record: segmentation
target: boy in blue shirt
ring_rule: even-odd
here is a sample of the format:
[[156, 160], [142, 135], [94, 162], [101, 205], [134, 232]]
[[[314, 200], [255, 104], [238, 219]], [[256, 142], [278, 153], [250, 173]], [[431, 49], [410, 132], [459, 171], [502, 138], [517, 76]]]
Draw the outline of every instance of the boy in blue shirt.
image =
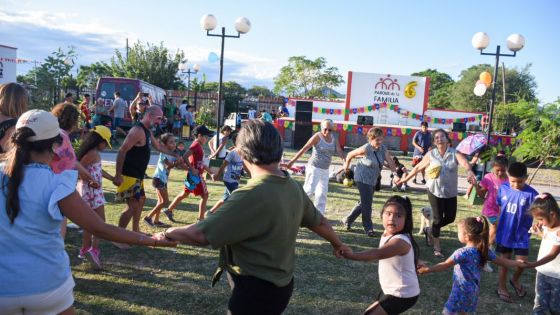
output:
[[[529, 241], [530, 235], [528, 232], [531, 228], [533, 219], [529, 209], [538, 193], [535, 189], [525, 183], [527, 179], [527, 167], [522, 163], [517, 162], [510, 164], [508, 170], [508, 183], [501, 185], [498, 191], [497, 202], [500, 208], [500, 213], [496, 236], [496, 252], [500, 253], [503, 258], [510, 259], [512, 252], [516, 256], [516, 260], [527, 261], [529, 250]], [[508, 272], [508, 268], [499, 266], [499, 285], [496, 292], [501, 300], [508, 303], [513, 302], [509, 293], [506, 287], [506, 281]], [[515, 291], [517, 297], [523, 297], [527, 294], [519, 280], [524, 268], [517, 268], [509, 282]]]

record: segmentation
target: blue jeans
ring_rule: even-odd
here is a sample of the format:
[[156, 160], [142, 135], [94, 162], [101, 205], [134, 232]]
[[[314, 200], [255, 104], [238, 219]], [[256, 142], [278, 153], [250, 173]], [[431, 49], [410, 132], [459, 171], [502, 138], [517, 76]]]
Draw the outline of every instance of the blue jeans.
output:
[[355, 206], [350, 214], [346, 217], [346, 222], [352, 224], [361, 213], [362, 217], [362, 224], [365, 231], [368, 232], [373, 230], [373, 225], [371, 217], [372, 213], [372, 205], [374, 190], [375, 186], [362, 183], [363, 182], [356, 182], [357, 187], [359, 191], [360, 197], [360, 202]]
[[228, 182], [224, 181], [225, 188], [222, 200], [227, 200], [233, 191], [234, 191], [238, 188], [239, 184], [238, 182]]
[[553, 278], [545, 275], [537, 271], [536, 282], [536, 294], [535, 298], [533, 311], [533, 315], [542, 315], [550, 313], [553, 314], [560, 314], [560, 279]]

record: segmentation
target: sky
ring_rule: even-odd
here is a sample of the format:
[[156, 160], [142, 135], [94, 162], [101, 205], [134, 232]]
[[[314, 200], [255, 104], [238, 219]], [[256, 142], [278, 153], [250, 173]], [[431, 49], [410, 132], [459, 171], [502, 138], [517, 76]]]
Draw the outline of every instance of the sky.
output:
[[[209, 81], [218, 81], [220, 62], [208, 62], [208, 55], [212, 52], [220, 54], [220, 37], [208, 37], [200, 25], [201, 16], [212, 14], [218, 19], [218, 28], [225, 27], [228, 34], [236, 35], [234, 24], [236, 19], [243, 16], [249, 19], [252, 25], [251, 31], [237, 39], [226, 38], [224, 58], [224, 81], [236, 81], [244, 86], [263, 85], [272, 88], [274, 78], [291, 56], [324, 57], [328, 65], [337, 67], [345, 79], [349, 71], [405, 75], [431, 68], [449, 74], [456, 81], [462, 71], [475, 64], [487, 63], [493, 65], [496, 58], [482, 55], [471, 46], [471, 38], [476, 32], [483, 31], [490, 36], [490, 44], [486, 52], [494, 52], [498, 44], [507, 52], [506, 39], [510, 34], [519, 33], [525, 37], [526, 45], [515, 58], [503, 57], [499, 59], [508, 67], [522, 68], [528, 65], [537, 82], [537, 96], [542, 103], [554, 102], [560, 95], [557, 76], [560, 69], [560, 41], [557, 34], [560, 30], [560, 0], [495, 0], [491, 1], [469, 0], [445, 1], [441, 0], [345, 1], [285, 0], [281, 1], [193, 0], [184, 1], [168, 0], [152, 1], [60, 0], [42, 1], [20, 0], [0, 0], [0, 45], [18, 47], [18, 58], [42, 60], [59, 47], [75, 46], [78, 54], [77, 65], [85, 65], [98, 61], [109, 61], [115, 50], [125, 51], [126, 40], [162, 44], [172, 51], [183, 49], [191, 67], [197, 62]], [[31, 65], [18, 65], [18, 75], [30, 71]], [[346, 93], [345, 85], [336, 90]]]

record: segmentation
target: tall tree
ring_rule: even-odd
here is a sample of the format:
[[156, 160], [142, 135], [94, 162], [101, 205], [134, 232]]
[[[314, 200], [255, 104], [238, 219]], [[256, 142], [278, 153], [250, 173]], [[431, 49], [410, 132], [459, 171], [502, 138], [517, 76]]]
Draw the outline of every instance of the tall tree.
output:
[[282, 67], [278, 76], [274, 78], [274, 93], [279, 94], [283, 93], [289, 96], [312, 97], [322, 97], [324, 88], [333, 89], [344, 83], [343, 77], [339, 73], [337, 67], [327, 67], [326, 59], [323, 57], [316, 58], [315, 60], [308, 59], [304, 56], [293, 56], [288, 59], [288, 65]]
[[256, 86], [256, 85], [247, 90], [247, 94], [248, 94], [251, 96], [260, 97], [258, 96], [263, 96], [267, 97], [274, 96], [274, 93], [269, 89], [265, 86]]
[[538, 160], [538, 166], [530, 178], [529, 183], [531, 182], [535, 175], [542, 166], [547, 166], [556, 167], [560, 166], [560, 99], [555, 102], [542, 106], [538, 106], [537, 102], [519, 102], [517, 106], [512, 111], [521, 118], [521, 124], [524, 129], [517, 137], [521, 144], [513, 153], [515, 157], [521, 160]]
[[413, 76], [430, 77], [429, 107], [434, 108], [451, 108], [451, 93], [454, 82], [451, 76], [445, 73], [437, 71], [437, 69], [426, 69], [426, 70], [418, 72], [411, 74]]
[[92, 64], [85, 66], [80, 66], [80, 70], [77, 79], [78, 86], [81, 87], [95, 88], [100, 77], [109, 76], [113, 76], [111, 69], [108, 64], [101, 62], [96, 62]]
[[[479, 64], [462, 71], [460, 75], [460, 79], [454, 84], [452, 95], [453, 102], [452, 104], [453, 108], [462, 110], [483, 111], [487, 111], [491, 97], [492, 86], [489, 87], [487, 92], [481, 97], [474, 95], [473, 89], [479, 78], [481, 72], [486, 71], [493, 73], [493, 68], [488, 64]], [[523, 100], [531, 102], [536, 100], [536, 84], [534, 76], [530, 72], [531, 64], [529, 64], [522, 69], [512, 68], [506, 68], [505, 75], [506, 103], [514, 103]], [[497, 93], [496, 94], [496, 104], [504, 102], [502, 90], [503, 88], [501, 72], [504, 68], [500, 67], [496, 84]]]

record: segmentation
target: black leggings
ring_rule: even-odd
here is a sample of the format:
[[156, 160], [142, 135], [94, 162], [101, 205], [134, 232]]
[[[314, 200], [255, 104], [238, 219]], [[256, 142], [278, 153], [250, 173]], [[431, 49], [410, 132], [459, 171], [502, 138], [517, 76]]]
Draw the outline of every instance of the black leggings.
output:
[[441, 228], [455, 221], [456, 214], [457, 210], [457, 197], [447, 198], [441, 198], [437, 197], [428, 190], [428, 197], [430, 204], [432, 208], [433, 221], [432, 226], [432, 236], [438, 238], [440, 237], [440, 232]]
[[267, 281], [251, 276], [243, 276], [230, 273], [234, 283], [234, 287], [228, 305], [229, 311], [234, 315], [242, 314], [245, 315], [258, 315], [263, 314], [278, 315], [283, 313], [289, 303], [293, 290], [293, 278], [288, 285], [282, 287], [278, 287]]

